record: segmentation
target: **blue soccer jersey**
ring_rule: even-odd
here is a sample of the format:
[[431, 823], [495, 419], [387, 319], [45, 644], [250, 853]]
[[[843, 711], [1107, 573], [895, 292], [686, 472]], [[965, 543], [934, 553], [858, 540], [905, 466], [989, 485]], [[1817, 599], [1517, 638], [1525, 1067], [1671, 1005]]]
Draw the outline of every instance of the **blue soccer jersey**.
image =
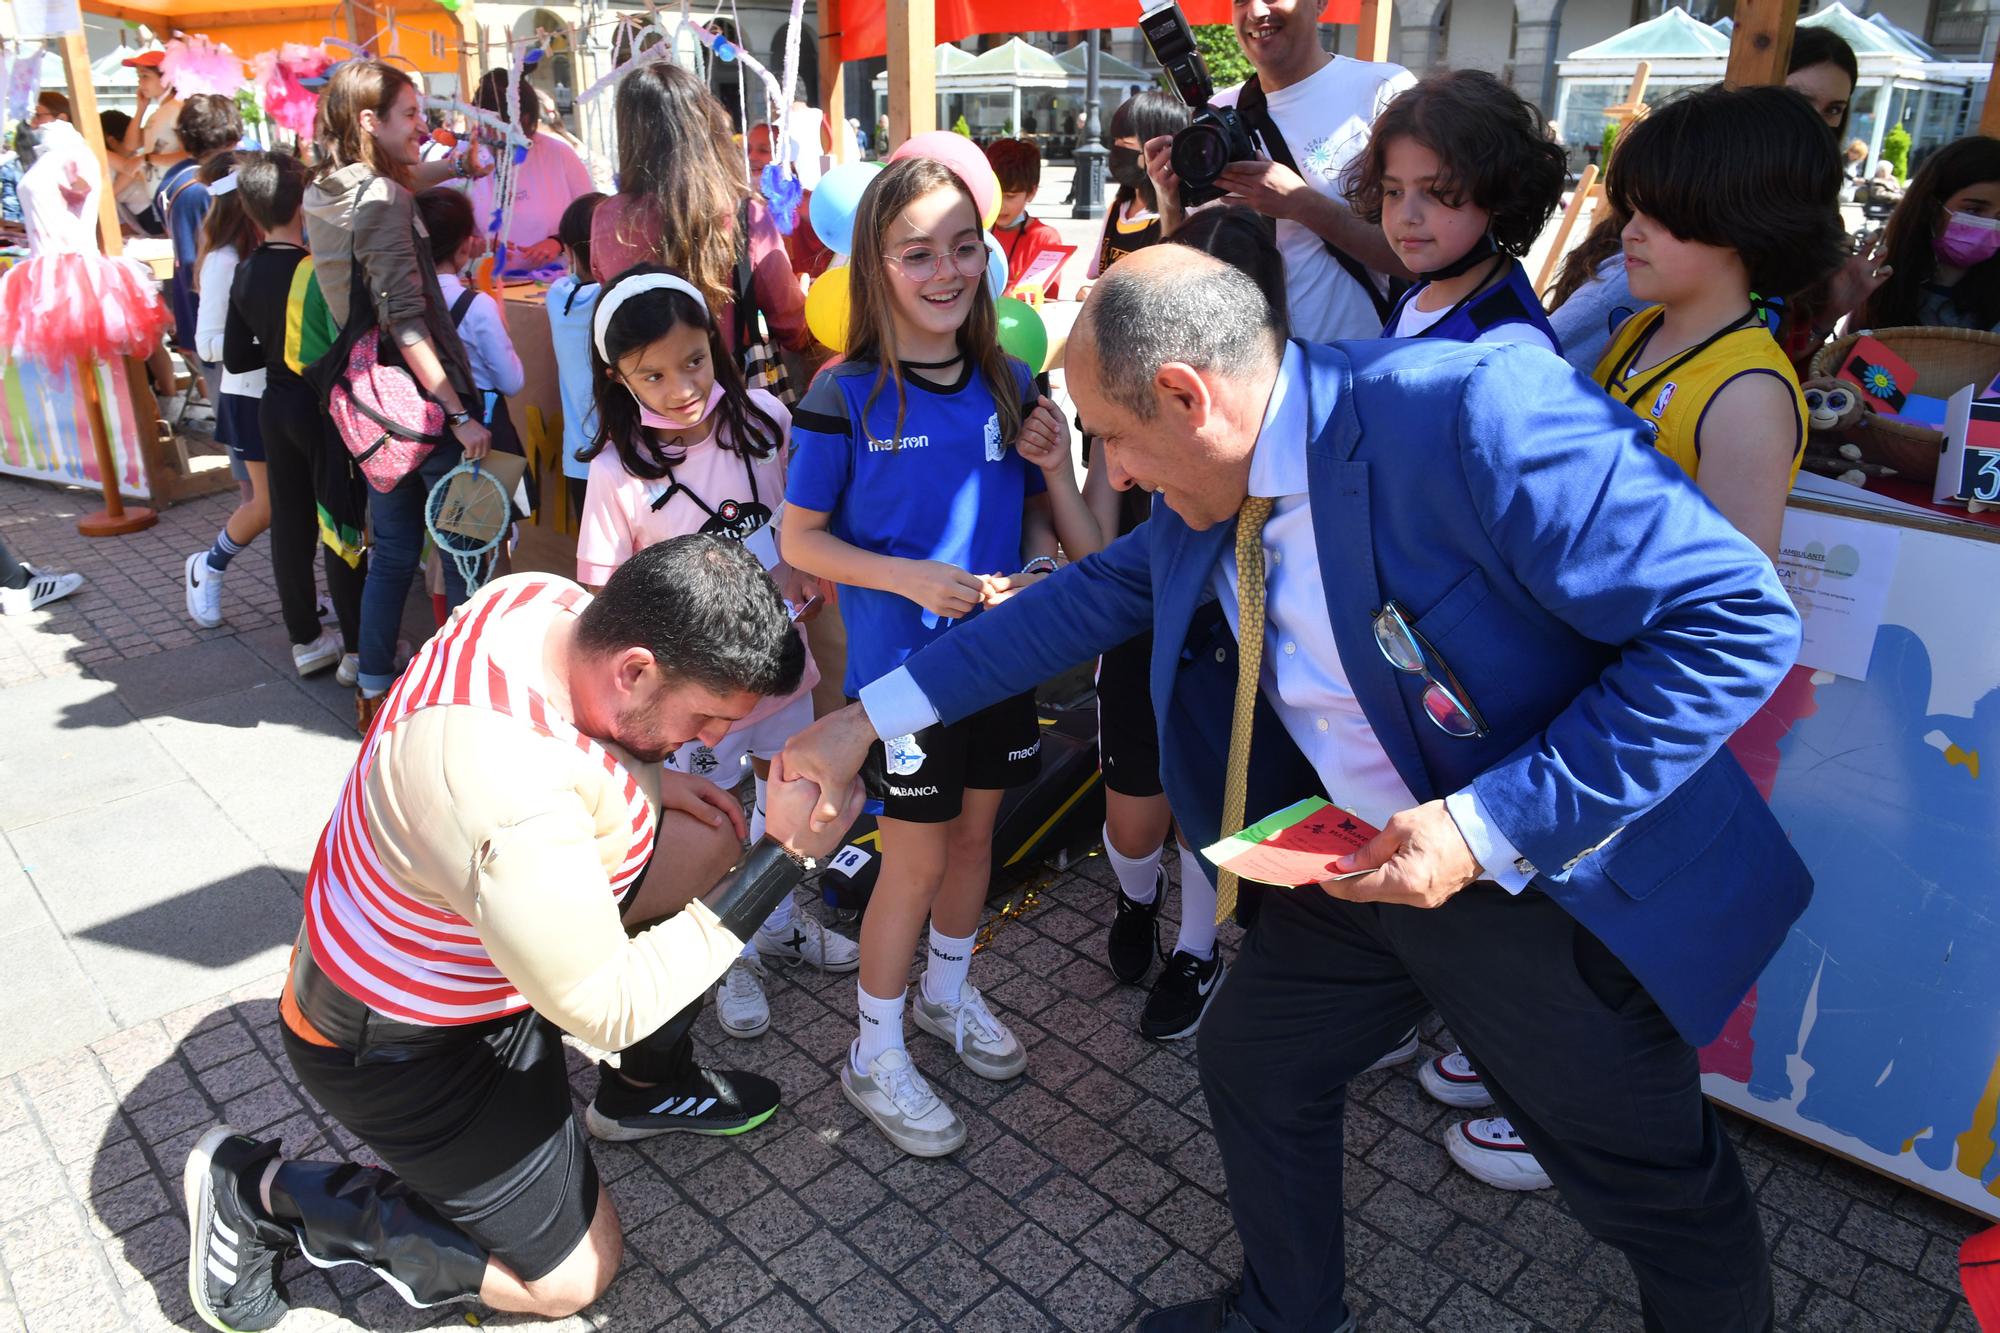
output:
[[[788, 503], [829, 514], [832, 534], [859, 549], [892, 557], [945, 562], [977, 575], [1011, 573], [1020, 569], [1024, 511], [1028, 498], [1046, 490], [1041, 471], [1002, 440], [994, 395], [970, 364], [955, 385], [932, 385], [904, 371], [905, 407], [899, 430], [895, 386], [887, 383], [869, 404], [879, 369], [871, 363], [849, 363], [829, 369], [818, 377], [793, 416], [794, 456], [787, 485]], [[852, 697], [954, 624], [899, 596], [873, 589], [843, 586], [840, 604], [849, 642], [845, 690]], [[1023, 411], [1039, 399], [1025, 364], [1010, 362]]]

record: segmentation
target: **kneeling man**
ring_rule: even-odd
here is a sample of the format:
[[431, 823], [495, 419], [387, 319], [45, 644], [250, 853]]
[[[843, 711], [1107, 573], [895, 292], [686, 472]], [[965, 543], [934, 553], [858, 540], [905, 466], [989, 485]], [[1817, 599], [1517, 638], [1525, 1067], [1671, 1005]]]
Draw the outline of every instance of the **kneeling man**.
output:
[[281, 1160], [278, 1147], [218, 1127], [200, 1140], [186, 1165], [191, 1291], [201, 1317], [223, 1331], [267, 1329], [286, 1313], [273, 1267], [294, 1246], [316, 1265], [368, 1265], [414, 1306], [477, 1297], [493, 1308], [561, 1317], [587, 1305], [609, 1285], [623, 1252], [617, 1219], [572, 1110], [561, 1033], [622, 1054], [617, 1068], [605, 1064], [584, 1121], [598, 1139], [630, 1140], [670, 1131], [735, 1135], [763, 1123], [779, 1103], [770, 1079], [696, 1065], [690, 1032], [702, 998], [772, 908], [860, 809], [858, 783], [835, 796], [848, 818], [814, 835], [804, 829], [818, 789], [772, 783], [767, 836], [744, 854], [741, 807], [707, 780], [661, 770], [661, 760], [690, 740], [713, 744], [765, 697], [793, 692], [804, 670], [804, 646], [762, 565], [738, 544], [689, 535], [641, 550], [594, 597], [566, 579], [533, 573], [504, 578], [479, 591], [421, 650], [380, 709], [318, 846], [305, 892], [305, 918], [281, 1004], [286, 1049], [302, 1087], [389, 1168]]

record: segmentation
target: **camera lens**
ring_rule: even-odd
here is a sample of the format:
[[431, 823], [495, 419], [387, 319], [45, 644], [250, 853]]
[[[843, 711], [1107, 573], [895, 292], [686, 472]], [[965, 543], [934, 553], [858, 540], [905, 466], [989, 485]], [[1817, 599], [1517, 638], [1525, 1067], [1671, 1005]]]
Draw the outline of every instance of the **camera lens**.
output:
[[1205, 112], [1173, 138], [1170, 157], [1175, 172], [1183, 181], [1199, 186], [1211, 185], [1230, 163], [1228, 138]]

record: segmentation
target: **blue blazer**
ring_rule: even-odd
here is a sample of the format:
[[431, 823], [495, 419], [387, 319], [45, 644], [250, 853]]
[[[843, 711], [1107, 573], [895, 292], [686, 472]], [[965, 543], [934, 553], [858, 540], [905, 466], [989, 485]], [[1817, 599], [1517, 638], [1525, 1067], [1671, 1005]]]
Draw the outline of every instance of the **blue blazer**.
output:
[[[1797, 653], [1800, 623], [1768, 560], [1642, 437], [1635, 418], [1556, 357], [1535, 348], [1415, 340], [1304, 346], [1309, 410], [1309, 492], [1331, 626], [1351, 688], [1389, 758], [1420, 803], [1472, 786], [1492, 819], [1540, 872], [1531, 887], [1549, 895], [1623, 959], [1690, 1043], [1713, 1039], [1810, 899], [1811, 877], [1751, 782], [1722, 745], [1776, 687]], [[1160, 729], [1163, 785], [1191, 844], [1202, 847], [1218, 835], [1237, 647], [1210, 586], [1235, 524], [1196, 531], [1159, 503], [1139, 529], [927, 647], [906, 665], [943, 720], [956, 720], [1150, 628], [1155, 633], [1150, 684]], [[1422, 714], [1423, 679], [1391, 668], [1372, 639], [1371, 614], [1395, 598], [1469, 691], [1491, 730], [1483, 739], [1451, 738]], [[1247, 808], [1251, 818], [1318, 790], [1318, 779], [1260, 699]]]

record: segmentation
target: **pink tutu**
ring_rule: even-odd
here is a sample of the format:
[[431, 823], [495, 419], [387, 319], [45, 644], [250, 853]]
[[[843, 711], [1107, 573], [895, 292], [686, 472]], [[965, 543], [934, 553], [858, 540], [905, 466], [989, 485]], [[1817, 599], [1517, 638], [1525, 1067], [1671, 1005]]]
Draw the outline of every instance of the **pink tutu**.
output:
[[10, 359], [32, 359], [49, 366], [149, 355], [172, 324], [172, 314], [161, 299], [150, 271], [133, 259], [107, 257], [96, 251], [36, 254], [0, 274], [0, 350]]

